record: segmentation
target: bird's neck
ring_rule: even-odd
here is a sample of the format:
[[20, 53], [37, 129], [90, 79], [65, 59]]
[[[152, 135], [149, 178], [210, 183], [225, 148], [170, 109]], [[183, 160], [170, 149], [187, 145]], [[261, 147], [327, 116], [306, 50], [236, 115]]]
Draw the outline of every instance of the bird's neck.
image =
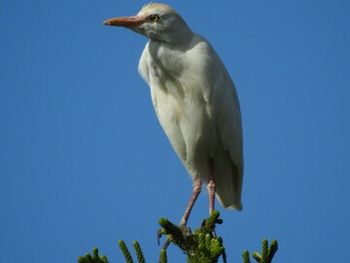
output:
[[189, 46], [194, 36], [194, 33], [188, 28], [190, 30], [184, 30], [176, 32], [173, 32], [169, 34], [165, 35], [162, 36], [164, 37], [160, 40], [152, 40], [151, 38], [151, 41], [160, 42], [158, 43], [162, 45], [174, 49], [181, 49], [179, 50], [185, 49]]

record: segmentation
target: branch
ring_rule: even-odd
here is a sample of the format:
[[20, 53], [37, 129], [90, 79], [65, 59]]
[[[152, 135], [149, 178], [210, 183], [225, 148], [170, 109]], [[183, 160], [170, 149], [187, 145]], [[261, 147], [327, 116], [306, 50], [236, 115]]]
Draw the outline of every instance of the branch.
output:
[[[181, 249], [186, 255], [188, 263], [217, 263], [220, 257], [221, 257], [224, 263], [226, 263], [226, 256], [225, 249], [223, 245], [223, 239], [216, 235], [215, 229], [218, 224], [222, 224], [223, 220], [219, 218], [219, 212], [215, 211], [206, 219], [204, 219], [200, 227], [192, 232], [191, 229], [182, 226], [178, 226], [169, 221], [168, 219], [162, 218], [159, 221], [161, 228], [159, 232], [159, 238], [163, 235], [167, 236], [167, 244], [172, 243]], [[274, 256], [278, 248], [278, 244], [276, 240], [272, 240], [270, 246], [265, 238], [262, 242], [262, 248], [261, 252], [253, 252], [252, 257], [257, 263], [271, 263]], [[88, 253], [84, 256], [78, 258], [78, 263], [108, 263], [107, 256], [99, 256], [97, 248], [94, 248], [92, 255]], [[118, 243], [121, 250], [124, 256], [126, 263], [132, 263], [136, 262], [133, 258], [127, 246], [121, 239]], [[138, 242], [134, 240], [133, 247], [136, 255], [137, 263], [146, 263], [141, 247]], [[161, 263], [168, 263], [167, 257], [166, 248], [162, 248], [160, 252], [159, 261]], [[245, 250], [242, 255], [243, 263], [251, 263], [249, 251]]]
[[177, 246], [186, 254], [188, 263], [214, 263], [218, 262], [219, 257], [222, 256], [225, 263], [226, 261], [226, 256], [222, 238], [217, 236], [215, 232], [216, 224], [222, 224], [223, 220], [219, 219], [219, 212], [215, 211], [208, 218], [203, 221], [201, 227], [197, 229], [193, 232], [191, 230], [181, 226], [179, 227], [172, 223], [166, 219], [162, 218], [159, 222], [162, 228], [160, 233], [167, 235], [169, 241]]

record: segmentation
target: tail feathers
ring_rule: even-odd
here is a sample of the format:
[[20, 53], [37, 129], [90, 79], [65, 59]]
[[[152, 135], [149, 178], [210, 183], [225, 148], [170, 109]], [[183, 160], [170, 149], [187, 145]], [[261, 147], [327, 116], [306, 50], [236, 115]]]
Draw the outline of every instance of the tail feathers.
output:
[[216, 190], [216, 196], [223, 207], [226, 208], [237, 209], [235, 210], [241, 211], [243, 207], [241, 201], [242, 177], [242, 172], [236, 165], [231, 165], [231, 169], [227, 169], [227, 171], [221, 171], [222, 173], [219, 171], [215, 174]]

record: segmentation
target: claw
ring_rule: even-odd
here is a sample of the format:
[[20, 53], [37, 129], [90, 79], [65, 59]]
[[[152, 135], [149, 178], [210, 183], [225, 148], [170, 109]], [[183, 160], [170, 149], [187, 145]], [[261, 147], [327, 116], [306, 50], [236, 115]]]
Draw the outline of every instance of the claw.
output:
[[[192, 233], [190, 228], [185, 225], [180, 223], [178, 227], [181, 231], [184, 234], [182, 235], [187, 235]], [[167, 239], [166, 240], [162, 246], [163, 247], [161, 248], [166, 250], [170, 244], [172, 240], [172, 236], [171, 235], [167, 235]], [[162, 235], [166, 234], [162, 228], [157, 231], [157, 242], [159, 247], [160, 245], [160, 240], [162, 236]]]

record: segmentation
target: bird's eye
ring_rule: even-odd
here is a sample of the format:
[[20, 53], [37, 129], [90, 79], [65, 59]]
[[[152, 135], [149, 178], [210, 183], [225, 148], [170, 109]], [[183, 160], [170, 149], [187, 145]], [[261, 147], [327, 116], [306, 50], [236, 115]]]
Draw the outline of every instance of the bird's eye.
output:
[[152, 22], [158, 22], [160, 18], [159, 15], [150, 15], [149, 18]]

